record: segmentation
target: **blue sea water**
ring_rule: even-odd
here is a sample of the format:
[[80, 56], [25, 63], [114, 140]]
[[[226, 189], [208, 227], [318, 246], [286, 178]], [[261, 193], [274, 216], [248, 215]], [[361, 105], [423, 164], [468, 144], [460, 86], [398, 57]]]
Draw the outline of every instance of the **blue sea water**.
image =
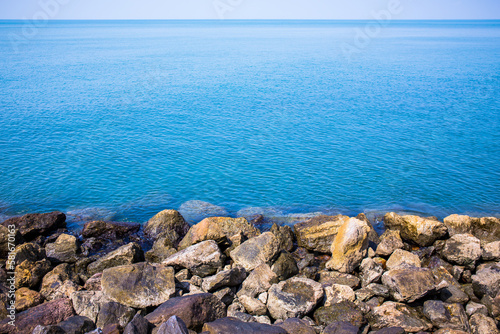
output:
[[398, 209], [443, 217], [453, 212], [497, 216], [500, 212], [500, 21], [454, 21], [392, 22], [381, 28], [368, 21], [57, 21], [28, 31], [24, 21], [0, 21], [0, 213], [5, 216], [28, 212], [58, 210], [96, 218], [144, 221], [160, 209], [180, 207], [185, 201], [202, 200], [224, 207], [232, 216], [245, 207], [259, 207], [286, 213], [313, 212], [381, 212]]

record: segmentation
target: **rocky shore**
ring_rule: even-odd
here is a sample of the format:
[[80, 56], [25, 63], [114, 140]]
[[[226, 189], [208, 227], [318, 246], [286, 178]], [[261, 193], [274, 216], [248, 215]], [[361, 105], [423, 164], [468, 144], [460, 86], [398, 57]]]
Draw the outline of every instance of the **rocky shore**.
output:
[[363, 213], [355, 217], [339, 216], [318, 216], [290, 227], [274, 224], [269, 231], [259, 230], [259, 215], [253, 219], [217, 217], [206, 218], [191, 227], [176, 210], [165, 210], [152, 217], [143, 227], [139, 224], [96, 221], [87, 222], [79, 234], [66, 230], [66, 216], [62, 213], [31, 214], [6, 220], [0, 226], [0, 333], [58, 333], [155, 334], [220, 333], [345, 334], [370, 333], [385, 334], [416, 333], [457, 334], [465, 333], [482, 334], [499, 333], [500, 317], [500, 219], [452, 215], [441, 221], [434, 217], [402, 216], [390, 212], [384, 216], [385, 232], [379, 236]]

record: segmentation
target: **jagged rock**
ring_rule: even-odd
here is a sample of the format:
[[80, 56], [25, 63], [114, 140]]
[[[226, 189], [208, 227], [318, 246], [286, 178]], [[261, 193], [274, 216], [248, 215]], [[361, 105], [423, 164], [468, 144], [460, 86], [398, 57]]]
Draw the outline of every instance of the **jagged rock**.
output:
[[171, 316], [176, 315], [183, 320], [189, 329], [198, 330], [206, 323], [222, 318], [226, 316], [226, 307], [218, 298], [208, 293], [199, 294], [173, 298], [162, 304], [154, 311], [144, 318], [154, 325], [158, 325], [168, 320]]
[[246, 272], [244, 268], [239, 266], [237, 266], [232, 269], [222, 271], [213, 276], [207, 277], [203, 280], [202, 287], [204, 291], [210, 292], [214, 291], [222, 287], [230, 287], [237, 286], [245, 280], [246, 276]]
[[119, 222], [92, 221], [91, 221], [85, 224], [82, 231], [82, 237], [87, 238], [85, 239], [92, 238], [114, 240], [128, 236], [139, 231], [141, 225], [137, 223]]
[[15, 254], [14, 261], [16, 265], [20, 264], [26, 260], [33, 262], [36, 262], [46, 258], [46, 253], [44, 249], [39, 245], [33, 242], [29, 242], [31, 243], [26, 243], [18, 245], [15, 249]]
[[354, 302], [356, 297], [353, 289], [346, 285], [332, 284], [334, 285], [324, 287], [325, 296], [326, 296], [325, 306], [329, 306], [333, 304], [336, 304], [343, 301], [347, 301]]
[[409, 332], [416, 332], [429, 330], [434, 326], [428, 320], [415, 309], [404, 304], [388, 301], [378, 307], [376, 307], [367, 315], [370, 325], [373, 330], [379, 330], [386, 327], [400, 327]]
[[449, 235], [452, 236], [458, 234], [466, 234], [472, 232], [472, 224], [475, 220], [479, 221], [479, 219], [470, 217], [465, 215], [452, 214], [451, 216], [445, 217], [443, 221], [446, 226], [448, 230]]
[[242, 265], [248, 272], [254, 269], [258, 266], [264, 263], [270, 263], [277, 255], [279, 251], [279, 243], [275, 236], [270, 232], [266, 232], [258, 236], [250, 239], [246, 241], [231, 252], [230, 255], [236, 265]]
[[324, 270], [319, 272], [319, 282], [324, 285], [333, 284], [338, 284], [345, 285], [349, 286], [354, 289], [358, 288], [360, 284], [360, 279], [353, 275], [334, 271], [328, 271]]
[[246, 310], [249, 314], [257, 316], [260, 315], [265, 315], [267, 312], [267, 308], [265, 304], [259, 300], [255, 298], [251, 297], [247, 295], [243, 295], [239, 297], [239, 299], [240, 303], [244, 306]]
[[272, 285], [279, 282], [279, 280], [277, 276], [271, 269], [267, 264], [262, 264], [257, 266], [243, 282], [242, 285], [242, 289], [238, 292], [238, 296], [245, 294], [254, 297], [259, 294], [263, 292], [267, 292]]
[[186, 325], [182, 319], [174, 315], [174, 316], [170, 317], [166, 322], [161, 325], [160, 326], [157, 333], [155, 334], [189, 334], [189, 331]]
[[220, 300], [227, 306], [228, 306], [233, 302], [235, 295], [231, 288], [227, 287], [220, 290], [214, 292], [213, 295], [217, 297]]
[[355, 326], [359, 327], [366, 322], [365, 321], [363, 314], [359, 308], [353, 303], [348, 301], [344, 301], [339, 303], [328, 306], [324, 306], [317, 309], [314, 313], [314, 318], [317, 324], [323, 326], [327, 326], [336, 322], [341, 321], [345, 321], [350, 323]]
[[273, 224], [271, 228], [270, 232], [274, 234], [277, 239], [279, 243], [279, 249], [282, 250], [289, 252], [292, 251], [294, 244], [293, 246], [294, 240], [294, 235], [293, 231], [290, 226], [285, 225], [281, 226], [276, 225], [278, 224]]
[[40, 292], [46, 300], [51, 300], [61, 298], [69, 298], [74, 291], [82, 290], [82, 287], [78, 285], [79, 281], [80, 281], [78, 275], [74, 272], [72, 267], [68, 263], [64, 263], [57, 266], [51, 271], [44, 276], [42, 283]]
[[175, 292], [175, 280], [174, 275], [175, 273], [173, 268], [165, 265], [142, 263], [127, 265], [105, 269], [102, 276], [102, 289], [105, 295], [114, 301], [135, 308], [142, 308], [160, 305], [169, 299]]
[[446, 304], [441, 301], [433, 300], [429, 300], [424, 303], [424, 307], [423, 312], [426, 317], [430, 320], [435, 327], [440, 328], [446, 328], [465, 331], [467, 332], [470, 330], [466, 313], [461, 304]]
[[158, 239], [159, 237], [163, 237], [169, 240], [174, 247], [176, 247], [186, 234], [190, 228], [189, 225], [178, 211], [174, 210], [165, 210], [158, 213], [147, 222], [144, 228], [144, 233], [151, 238]]
[[480, 313], [486, 315], [487, 317], [488, 313], [488, 310], [486, 306], [481, 304], [471, 301], [467, 304], [466, 309], [466, 313], [470, 316], [471, 316], [476, 313]]
[[326, 264], [326, 268], [340, 271], [346, 273], [350, 273], [358, 267], [366, 253], [368, 245], [368, 234], [370, 229], [367, 223], [354, 218], [349, 218], [339, 229], [331, 246], [332, 257]]
[[410, 303], [421, 298], [434, 291], [436, 286], [433, 274], [431, 270], [426, 268], [419, 268], [413, 267], [403, 268], [391, 269], [382, 276], [382, 282], [389, 288], [394, 299], [399, 302], [408, 302]]
[[500, 265], [493, 265], [495, 266], [485, 268], [477, 271], [475, 275], [472, 276], [472, 286], [476, 295], [481, 299], [484, 295], [488, 295], [494, 298], [500, 291]]
[[497, 241], [500, 239], [500, 219], [493, 217], [476, 218], [462, 215], [454, 215], [447, 216], [444, 220], [444, 222], [448, 228], [450, 236], [457, 234], [471, 234], [485, 243]]
[[150, 325], [148, 321], [141, 315], [138, 312], [133, 318], [127, 325], [124, 330], [123, 334], [148, 334]]
[[112, 301], [101, 291], [75, 291], [71, 296], [72, 303], [75, 310], [76, 314], [87, 317], [93, 321], [93, 322], [97, 322], [97, 317], [102, 306], [106, 303]]
[[105, 269], [124, 265], [128, 265], [139, 262], [144, 260], [144, 256], [143, 252], [141, 248], [137, 243], [132, 242], [128, 244], [123, 246], [122, 246], [98, 259], [98, 260], [89, 264], [87, 268], [88, 273], [91, 275], [104, 271]]
[[473, 334], [498, 334], [498, 329], [494, 320], [480, 313], [476, 313], [471, 316], [469, 320], [471, 330]]
[[23, 287], [15, 291], [15, 308], [17, 312], [21, 312], [38, 305], [42, 303], [44, 299], [42, 295], [36, 291], [31, 290], [27, 288]]
[[228, 213], [223, 207], [219, 206], [206, 202], [198, 200], [191, 200], [186, 202], [185, 202], [180, 206], [179, 211], [186, 220], [191, 223], [200, 221], [205, 218], [210, 217], [227, 217]]
[[390, 293], [389, 294], [389, 289], [385, 286], [381, 284], [372, 283], [362, 289], [356, 290], [355, 294], [357, 299], [361, 301], [364, 301], [369, 299], [375, 296], [386, 298], [388, 298]]
[[452, 329], [446, 328], [442, 328], [434, 332], [434, 334], [468, 334], [471, 332], [467, 332], [459, 330]]
[[296, 318], [290, 318], [280, 323], [277, 323], [274, 325], [282, 328], [286, 330], [288, 334], [316, 334], [316, 332], [314, 328], [310, 326], [308, 322], [302, 319]]
[[[10, 248], [12, 248], [12, 245], [19, 245], [22, 241], [21, 235], [13, 224], [9, 229], [8, 226], [0, 225], [0, 258], [5, 259], [7, 258], [8, 254], [12, 249], [9, 249], [9, 236], [11, 239], [10, 245], [11, 244]], [[20, 263], [17, 260], [16, 263]]]
[[44, 326], [56, 325], [74, 315], [73, 307], [69, 299], [63, 298], [65, 299], [59, 299], [47, 302], [34, 307], [20, 313], [16, 314], [15, 327], [9, 324], [10, 319], [8, 318], [0, 322], [0, 333], [19, 334], [31, 334], [35, 327], [39, 325]]
[[348, 322], [343, 321], [339, 321], [329, 325], [323, 330], [321, 334], [358, 334], [359, 330], [359, 327], [355, 326]]
[[221, 319], [215, 321], [204, 325], [202, 330], [208, 334], [231, 333], [259, 334], [288, 334], [287, 331], [280, 327], [266, 324], [262, 324], [257, 322], [244, 322], [235, 318], [230, 317]]
[[102, 273], [99, 273], [95, 274], [91, 277], [85, 282], [84, 287], [86, 290], [93, 291], [101, 291], [102, 289], [101, 283], [102, 277]]
[[408, 266], [421, 267], [421, 264], [419, 256], [410, 252], [400, 249], [396, 249], [386, 262], [386, 266], [388, 270], [396, 268], [400, 266]]
[[183, 268], [189, 269], [192, 274], [202, 277], [205, 277], [214, 274], [217, 270], [223, 266], [224, 260], [223, 256], [216, 242], [212, 240], [207, 240], [189, 247], [171, 256], [162, 262], [163, 264], [173, 266], [178, 269]]
[[53, 262], [58, 263], [64, 262], [71, 263], [75, 263], [78, 259], [77, 253], [79, 252], [79, 246], [77, 240], [75, 236], [63, 233], [58, 237], [54, 243], [49, 243], [45, 246], [46, 254], [47, 258]]
[[50, 212], [52, 213], [36, 214], [28, 214], [21, 217], [16, 217], [5, 220], [2, 225], [6, 227], [13, 224], [25, 240], [29, 241], [40, 235], [45, 235], [57, 229], [66, 227], [66, 217], [64, 213], [60, 212]]
[[118, 323], [122, 328], [126, 326], [132, 319], [136, 313], [135, 309], [126, 306], [115, 302], [106, 302], [101, 305], [100, 309], [98, 314], [96, 323], [97, 327], [104, 328], [106, 325]]
[[39, 284], [47, 273], [51, 271], [52, 267], [50, 261], [45, 259], [38, 261], [34, 262], [27, 260], [24, 261], [19, 265], [15, 268], [16, 288], [27, 287], [31, 289], [37, 288]]
[[330, 253], [332, 243], [340, 228], [345, 222], [349, 220], [349, 217], [341, 215], [335, 216], [320, 216], [314, 217], [307, 221], [302, 223], [298, 223], [294, 225], [294, 229], [297, 240], [298, 246], [313, 251], [324, 253]]
[[324, 296], [324, 292], [321, 284], [306, 278], [294, 277], [274, 285], [269, 289], [267, 307], [271, 316], [275, 319], [285, 319], [293, 317], [300, 317], [305, 315], [313, 309]]
[[500, 321], [500, 294], [499, 292], [495, 298], [494, 298], [486, 294], [481, 300], [481, 303], [487, 307], [490, 316], [495, 319], [495, 320]]
[[174, 248], [174, 244], [171, 241], [167, 236], [160, 236], [154, 243], [151, 250], [150, 250], [145, 253], [145, 257], [146, 261], [153, 263], [160, 263], [169, 257], [175, 254], [178, 251]]
[[446, 241], [444, 249], [442, 250], [442, 254], [445, 258], [447, 260], [453, 263], [466, 266], [470, 268], [474, 267], [476, 262], [481, 258], [482, 252], [481, 247], [480, 240], [476, 238], [470, 234], [456, 234]]
[[[246, 312], [245, 308], [240, 302], [236, 300], [232, 304], [228, 306], [227, 311], [227, 316], [230, 317], [234, 317], [246, 322], [252, 321], [256, 321], [254, 317], [249, 315], [243, 312]], [[246, 320], [240, 317], [239, 314], [240, 313], [248, 315], [248, 317], [243, 316], [248, 319], [246, 319]]]
[[118, 324], [108, 324], [110, 325], [106, 325], [103, 329], [102, 327], [102, 334], [121, 334], [122, 330], [121, 326]]
[[289, 278], [298, 274], [299, 270], [296, 262], [294, 258], [291, 254], [286, 251], [280, 253], [277, 259], [272, 266], [271, 270], [277, 274], [279, 281], [285, 280]]
[[458, 282], [443, 266], [432, 269], [436, 284], [436, 286], [447, 286], [440, 290], [440, 296], [443, 301], [449, 303], [465, 303], [469, 300], [469, 296], [462, 290], [462, 286]]
[[390, 229], [399, 230], [402, 238], [416, 243], [419, 245], [424, 247], [432, 245], [434, 241], [445, 236], [447, 232], [447, 229], [445, 224], [437, 220], [408, 215], [406, 216], [400, 216], [397, 214], [392, 212], [386, 214], [384, 217], [384, 224]]
[[383, 267], [379, 264], [375, 262], [372, 258], [366, 258], [361, 262], [360, 269], [361, 273], [360, 274], [362, 288], [374, 282], [379, 282], [380, 279], [384, 271]]
[[485, 261], [500, 261], [500, 241], [495, 241], [484, 245], [482, 255], [482, 259]]
[[58, 327], [65, 333], [70, 334], [74, 334], [87, 333], [97, 328], [94, 323], [91, 319], [81, 316], [73, 316], [61, 322], [56, 325]]
[[404, 247], [403, 241], [402, 241], [399, 230], [393, 230], [387, 229], [380, 237], [380, 242], [377, 247], [376, 251], [376, 255], [383, 256], [390, 256], [396, 249], [400, 249]]

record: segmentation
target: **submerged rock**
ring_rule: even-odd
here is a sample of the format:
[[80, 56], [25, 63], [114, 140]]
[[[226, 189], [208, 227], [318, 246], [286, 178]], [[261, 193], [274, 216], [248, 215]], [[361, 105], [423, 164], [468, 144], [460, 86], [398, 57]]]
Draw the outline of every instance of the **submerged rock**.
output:
[[199, 222], [205, 218], [210, 217], [224, 217], [228, 216], [228, 212], [223, 207], [219, 206], [206, 202], [198, 200], [191, 200], [186, 202], [185, 202], [180, 206], [179, 211], [182, 215], [187, 221], [192, 223]]

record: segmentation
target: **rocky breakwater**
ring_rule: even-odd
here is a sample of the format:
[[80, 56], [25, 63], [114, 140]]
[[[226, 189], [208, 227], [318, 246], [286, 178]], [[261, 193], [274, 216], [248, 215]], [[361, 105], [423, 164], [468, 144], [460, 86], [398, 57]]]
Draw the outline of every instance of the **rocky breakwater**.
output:
[[[141, 231], [141, 225], [98, 221], [87, 223], [78, 235], [67, 230], [63, 213], [33, 214], [7, 220], [0, 225], [0, 244], [2, 255], [0, 275], [0, 333], [124, 333], [129, 334], [248, 333], [316, 334], [395, 333], [484, 334], [499, 333], [500, 313], [500, 220], [496, 218], [480, 218], [452, 215], [441, 221], [432, 217], [402, 216], [395, 213], [387, 213], [383, 219], [387, 230], [379, 237], [363, 213], [356, 217], [338, 216], [318, 216], [292, 227], [275, 225], [267, 232], [260, 231], [244, 218], [208, 217], [191, 227], [176, 210], [165, 210], [150, 219]], [[15, 225], [15, 299], [9, 294], [10, 287], [6, 243]], [[14, 323], [8, 316], [12, 300], [16, 310]]]

